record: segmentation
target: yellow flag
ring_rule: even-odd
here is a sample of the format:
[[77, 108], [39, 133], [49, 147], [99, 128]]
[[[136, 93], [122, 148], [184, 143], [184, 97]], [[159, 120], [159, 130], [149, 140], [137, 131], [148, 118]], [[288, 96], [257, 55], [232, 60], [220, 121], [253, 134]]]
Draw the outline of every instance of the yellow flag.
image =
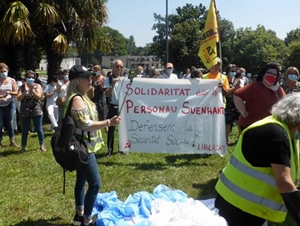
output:
[[198, 54], [207, 69], [209, 69], [213, 66], [217, 64], [217, 52], [216, 43], [219, 42], [218, 26], [216, 14], [216, 10], [214, 0], [211, 0], [211, 1], [205, 26], [203, 34], [203, 38], [201, 42], [199, 52]]

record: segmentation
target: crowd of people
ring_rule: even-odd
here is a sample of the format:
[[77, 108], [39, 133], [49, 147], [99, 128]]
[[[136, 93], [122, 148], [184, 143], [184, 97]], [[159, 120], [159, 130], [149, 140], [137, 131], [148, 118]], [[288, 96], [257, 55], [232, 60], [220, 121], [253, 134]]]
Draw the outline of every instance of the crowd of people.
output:
[[[183, 79], [216, 79], [220, 81], [218, 85], [222, 91], [225, 110], [226, 136], [227, 144], [231, 145], [230, 134], [234, 125], [238, 128], [238, 140], [229, 162], [221, 173], [216, 186], [217, 194], [215, 205], [220, 211], [220, 215], [226, 219], [230, 226], [245, 224], [250, 225], [262, 225], [267, 220], [282, 222], [288, 210], [299, 225], [299, 212], [300, 195], [295, 184], [298, 176], [299, 154], [297, 139], [300, 139], [300, 81], [299, 70], [293, 66], [287, 68], [281, 75], [281, 68], [278, 64], [270, 63], [262, 66], [255, 80], [248, 79], [245, 68], [232, 64], [228, 64], [222, 73], [222, 59], [216, 58], [216, 64], [207, 71], [202, 71], [193, 67], [186, 69], [186, 73]], [[82, 95], [73, 97], [71, 113], [76, 125], [76, 134], [81, 135], [89, 150], [88, 164], [76, 169], [75, 200], [76, 210], [73, 225], [93, 225], [91, 213], [101, 182], [95, 154], [104, 143], [101, 130], [107, 131], [107, 158], [114, 153], [114, 142], [115, 127], [120, 123], [119, 108], [120, 79], [123, 75], [123, 62], [119, 59], [114, 61], [111, 71], [104, 75], [100, 65], [95, 65], [88, 69], [80, 65], [73, 66], [70, 70], [66, 69], [51, 78], [48, 84], [43, 87], [39, 80], [37, 73], [31, 70], [26, 71], [23, 80], [17, 80], [8, 76], [9, 68], [5, 63], [0, 63], [0, 148], [3, 144], [3, 128], [5, 127], [9, 138], [11, 147], [19, 147], [14, 138], [18, 117], [20, 121], [22, 134], [21, 139], [21, 152], [26, 151], [27, 140], [32, 126], [37, 135], [41, 152], [46, 151], [43, 125], [44, 108], [51, 124], [51, 130], [55, 131], [62, 117], [66, 103], [76, 94]], [[155, 67], [145, 73], [143, 66], [137, 67], [133, 76], [137, 78], [168, 79], [178, 79], [177, 75], [173, 73], [175, 67], [168, 61], [162, 74]], [[84, 188], [87, 182], [89, 186], [86, 192]], [[16, 117], [16, 108], [20, 116]]]

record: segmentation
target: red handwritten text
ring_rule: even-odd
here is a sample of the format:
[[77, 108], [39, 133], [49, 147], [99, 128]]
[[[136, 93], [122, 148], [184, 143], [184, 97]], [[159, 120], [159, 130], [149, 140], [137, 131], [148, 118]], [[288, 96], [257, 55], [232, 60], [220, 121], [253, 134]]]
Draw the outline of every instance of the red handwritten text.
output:
[[224, 107], [190, 107], [188, 106], [189, 102], [184, 102], [183, 105], [183, 109], [180, 111], [184, 114], [224, 114]]
[[189, 96], [189, 92], [191, 90], [188, 88], [158, 88], [160, 89], [152, 88], [145, 88], [137, 87], [133, 88], [130, 86], [128, 86], [127, 89], [128, 89], [126, 93], [129, 96], [133, 94], [136, 95], [145, 95], [150, 96], [148, 95], [155, 96], [153, 95], [162, 96]]

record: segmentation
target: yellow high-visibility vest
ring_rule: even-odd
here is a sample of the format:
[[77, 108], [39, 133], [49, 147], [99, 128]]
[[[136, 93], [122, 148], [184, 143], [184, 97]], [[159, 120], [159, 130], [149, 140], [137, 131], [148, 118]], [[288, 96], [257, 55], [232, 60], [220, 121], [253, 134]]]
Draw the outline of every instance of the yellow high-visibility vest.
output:
[[290, 163], [291, 169], [291, 176], [294, 182], [297, 183], [299, 163], [299, 151], [297, 140], [293, 146], [289, 130], [286, 124], [278, 121], [272, 115], [254, 123], [243, 131], [229, 162], [223, 170], [216, 185], [217, 192], [228, 202], [234, 206], [250, 214], [274, 222], [284, 222], [287, 212], [287, 210], [280, 193], [276, 185], [272, 167], [254, 167], [243, 157], [242, 148], [243, 135], [247, 130], [270, 123], [277, 123], [284, 128], [288, 135], [291, 155]]
[[[84, 131], [83, 135], [83, 139], [87, 146], [89, 152], [96, 152], [96, 151], [101, 149], [102, 144], [104, 144], [103, 138], [102, 135], [101, 130], [97, 130], [93, 131], [90, 131], [90, 138], [89, 140], [88, 132]], [[92, 120], [95, 120], [97, 117], [97, 111], [95, 107], [95, 105], [91, 106], [86, 101], [85, 103], [87, 106]], [[77, 94], [72, 94], [68, 99], [66, 102], [64, 109], [64, 115], [65, 115], [70, 101], [73, 96]], [[82, 135], [82, 131], [80, 128], [76, 128], [75, 133], [77, 138], [81, 139]]]

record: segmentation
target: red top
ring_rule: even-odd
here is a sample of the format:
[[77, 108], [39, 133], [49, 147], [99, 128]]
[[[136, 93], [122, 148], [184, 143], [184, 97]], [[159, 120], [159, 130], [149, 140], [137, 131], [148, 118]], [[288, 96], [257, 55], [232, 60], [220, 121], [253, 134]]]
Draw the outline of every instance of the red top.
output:
[[255, 82], [248, 85], [244, 87], [237, 89], [234, 93], [234, 95], [240, 97], [245, 103], [246, 109], [249, 114], [246, 118], [239, 116], [239, 125], [242, 127], [247, 127], [253, 123], [270, 115], [271, 115], [270, 111], [273, 104], [277, 102], [281, 98], [286, 95], [284, 91], [280, 86], [276, 92], [266, 87], [263, 83], [259, 81], [260, 82]]

